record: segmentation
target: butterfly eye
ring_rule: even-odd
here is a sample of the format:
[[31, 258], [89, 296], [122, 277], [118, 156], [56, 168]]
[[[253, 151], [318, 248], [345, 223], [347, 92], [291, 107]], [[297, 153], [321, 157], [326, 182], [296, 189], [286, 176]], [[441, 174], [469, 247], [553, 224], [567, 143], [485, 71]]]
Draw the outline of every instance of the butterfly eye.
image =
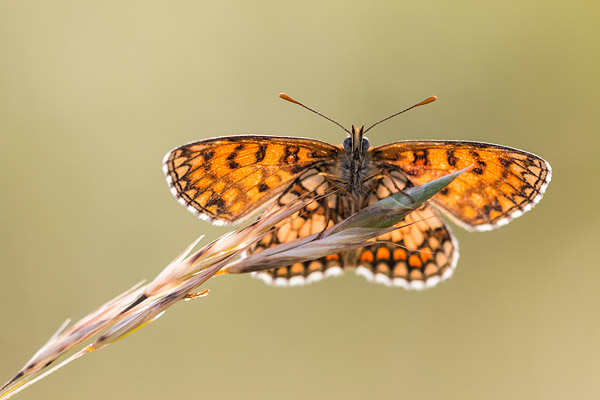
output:
[[365, 152], [370, 148], [370, 144], [369, 140], [365, 137], [363, 137], [362, 146], [362, 151]]
[[347, 137], [343, 142], [343, 146], [344, 150], [348, 153], [351, 153], [352, 149], [352, 141], [351, 137]]

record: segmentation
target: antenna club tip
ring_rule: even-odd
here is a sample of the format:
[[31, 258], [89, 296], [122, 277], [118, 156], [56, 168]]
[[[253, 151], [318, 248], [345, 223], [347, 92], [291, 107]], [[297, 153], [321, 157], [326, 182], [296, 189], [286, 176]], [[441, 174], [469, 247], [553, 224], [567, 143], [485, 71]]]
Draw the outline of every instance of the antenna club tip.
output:
[[437, 100], [437, 96], [432, 96], [428, 98], [417, 104], [417, 106], [420, 106], [428, 104]]
[[296, 104], [300, 104], [300, 103], [289, 96], [287, 94], [283, 93], [279, 93], [278, 97], [279, 96], [282, 99]]

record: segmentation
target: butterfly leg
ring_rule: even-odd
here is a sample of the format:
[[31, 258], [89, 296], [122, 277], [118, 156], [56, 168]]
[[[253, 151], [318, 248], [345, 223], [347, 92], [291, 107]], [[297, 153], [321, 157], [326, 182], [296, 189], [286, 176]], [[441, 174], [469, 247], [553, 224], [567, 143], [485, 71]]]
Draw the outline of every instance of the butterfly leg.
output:
[[189, 294], [185, 296], [184, 300], [187, 301], [208, 295], [210, 291], [209, 289], [204, 289], [200, 291], [193, 293], [189, 293]]
[[410, 195], [400, 188], [396, 182], [396, 181], [386, 169], [382, 169], [382, 173], [391, 180], [396, 190], [401, 193], [406, 197], [407, 197], [412, 201], [410, 202], [414, 202], [414, 200]]
[[[386, 177], [392, 182], [397, 192], [401, 193], [412, 201], [414, 202], [414, 200], [410, 195], [400, 188], [396, 182], [396, 181], [386, 169], [380, 169], [365, 177], [364, 182], [366, 182], [370, 180], [375, 179]], [[378, 183], [375, 183], [374, 186], [377, 186]]]
[[321, 172], [319, 175], [323, 176], [331, 186], [332, 186], [343, 192], [349, 197], [357, 204], [358, 200], [355, 196], [340, 185], [340, 183], [343, 183], [344, 181], [333, 175]]

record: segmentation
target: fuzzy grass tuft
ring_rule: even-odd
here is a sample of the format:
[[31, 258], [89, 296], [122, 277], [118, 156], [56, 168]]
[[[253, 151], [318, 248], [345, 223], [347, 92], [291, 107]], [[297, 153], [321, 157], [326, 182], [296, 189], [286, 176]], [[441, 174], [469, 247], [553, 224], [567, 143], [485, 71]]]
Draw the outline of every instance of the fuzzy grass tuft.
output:
[[[0, 388], [0, 399], [7, 399], [85, 354], [98, 350], [127, 336], [158, 318], [173, 305], [181, 301], [206, 296], [208, 289], [198, 290], [206, 281], [218, 273], [244, 273], [279, 267], [307, 261], [364, 246], [367, 241], [398, 228], [395, 225], [445, 187], [466, 169], [463, 169], [420, 186], [412, 187], [401, 193], [397, 193], [361, 210], [345, 220], [320, 233], [297, 239], [239, 259], [239, 256], [264, 237], [276, 226], [313, 201], [309, 198], [300, 199], [295, 203], [263, 216], [247, 227], [235, 230], [206, 245], [190, 255], [202, 238], [197, 239], [178, 256], [150, 283], [141, 282], [104, 304], [67, 329], [70, 320], [65, 321], [58, 330], [7, 383]], [[75, 347], [87, 341], [86, 347], [60, 362], [55, 362]]]

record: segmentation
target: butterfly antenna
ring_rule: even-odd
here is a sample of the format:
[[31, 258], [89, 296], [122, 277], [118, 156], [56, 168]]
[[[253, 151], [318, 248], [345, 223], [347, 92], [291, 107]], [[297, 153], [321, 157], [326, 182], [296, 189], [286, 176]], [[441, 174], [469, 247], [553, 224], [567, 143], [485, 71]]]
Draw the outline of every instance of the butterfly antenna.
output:
[[332, 122], [340, 127], [349, 134], [351, 133], [344, 127], [339, 123], [332, 119], [320, 113], [315, 110], [310, 108], [296, 100], [284, 93], [280, 93], [279, 96], [280, 98], [295, 104], [299, 105], [308, 110], [322, 117], [331, 122]]
[[403, 113], [419, 106], [425, 105], [437, 100], [437, 96], [432, 96], [410, 107], [398, 112], [391, 115], [375, 123], [368, 128], [364, 131], [364, 134], [377, 125], [394, 117]]

